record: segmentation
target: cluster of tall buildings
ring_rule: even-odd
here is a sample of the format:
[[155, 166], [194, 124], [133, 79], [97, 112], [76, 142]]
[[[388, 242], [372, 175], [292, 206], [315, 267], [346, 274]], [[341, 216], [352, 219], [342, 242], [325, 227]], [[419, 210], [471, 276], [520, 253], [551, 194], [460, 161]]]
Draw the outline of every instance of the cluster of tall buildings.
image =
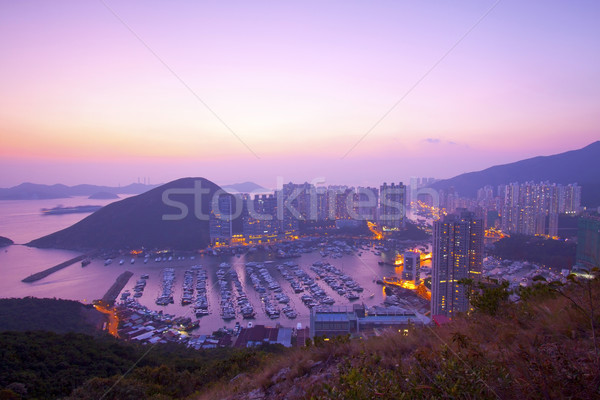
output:
[[522, 184], [516, 183], [500, 186], [498, 190], [499, 199], [503, 199], [501, 215], [501, 226], [503, 231], [510, 233], [517, 233], [529, 235], [542, 235], [557, 236], [558, 230], [558, 215], [562, 213], [579, 213], [581, 206], [581, 187], [576, 184], [563, 185], [557, 184], [551, 184], [547, 182], [537, 184], [532, 182]]
[[462, 282], [465, 279], [476, 279], [481, 275], [482, 271], [484, 243], [484, 233], [483, 220], [465, 209], [460, 209], [454, 214], [450, 214], [435, 222], [433, 226], [432, 284], [431, 293], [431, 317], [440, 315], [450, 318], [457, 313], [469, 311], [469, 287]]
[[406, 186], [401, 183], [384, 183], [379, 187], [358, 187], [338, 186], [318, 187], [310, 183], [296, 184], [292, 183], [284, 184], [281, 189], [271, 194], [251, 195], [247, 194], [235, 195], [222, 195], [217, 201], [213, 201], [213, 210], [210, 217], [210, 235], [212, 244], [229, 244], [237, 242], [244, 242], [248, 244], [262, 244], [298, 235], [299, 222], [307, 221], [316, 223], [334, 221], [339, 226], [358, 226], [367, 221], [378, 221], [384, 230], [400, 230], [405, 221]]
[[476, 213], [478, 217], [483, 218], [486, 228], [497, 227], [508, 233], [514, 233], [530, 235], [540, 235], [557, 236], [559, 214], [577, 214], [581, 212], [581, 186], [575, 183], [566, 185], [547, 182], [536, 183], [532, 182], [520, 183], [517, 182], [493, 187], [488, 185], [478, 190], [476, 199], [464, 198], [459, 196], [452, 188], [439, 192], [440, 206], [450, 213], [461, 208], [466, 208]]

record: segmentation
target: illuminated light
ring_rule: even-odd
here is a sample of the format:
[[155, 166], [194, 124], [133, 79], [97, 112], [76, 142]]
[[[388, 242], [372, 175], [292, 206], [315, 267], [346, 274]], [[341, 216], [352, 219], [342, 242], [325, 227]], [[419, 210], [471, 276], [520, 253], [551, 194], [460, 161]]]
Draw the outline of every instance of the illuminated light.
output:
[[367, 226], [370, 231], [374, 234], [374, 238], [372, 239], [379, 240], [383, 239], [383, 232], [378, 229], [377, 224], [370, 221], [367, 221]]

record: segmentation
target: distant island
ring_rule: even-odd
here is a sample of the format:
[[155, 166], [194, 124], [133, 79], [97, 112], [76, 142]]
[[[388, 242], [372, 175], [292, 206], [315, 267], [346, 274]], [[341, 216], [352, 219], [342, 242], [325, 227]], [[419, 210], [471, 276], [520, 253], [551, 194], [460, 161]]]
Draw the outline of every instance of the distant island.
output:
[[226, 185], [222, 187], [222, 189], [229, 192], [240, 193], [257, 193], [270, 192], [272, 191], [259, 185], [253, 182], [244, 182], [242, 183], [238, 183]]
[[51, 199], [69, 198], [75, 196], [90, 196], [94, 194], [102, 192], [116, 194], [141, 194], [160, 185], [148, 185], [136, 183], [121, 187], [116, 187], [100, 186], [85, 184], [73, 186], [68, 186], [61, 184], [49, 185], [29, 183], [24, 183], [10, 188], [0, 188], [0, 200], [28, 200]]
[[117, 194], [109, 192], [98, 192], [93, 194], [88, 197], [90, 199], [118, 199], [119, 197]]
[[0, 247], [3, 247], [8, 246], [14, 244], [14, 243], [11, 239], [4, 237], [0, 236]]

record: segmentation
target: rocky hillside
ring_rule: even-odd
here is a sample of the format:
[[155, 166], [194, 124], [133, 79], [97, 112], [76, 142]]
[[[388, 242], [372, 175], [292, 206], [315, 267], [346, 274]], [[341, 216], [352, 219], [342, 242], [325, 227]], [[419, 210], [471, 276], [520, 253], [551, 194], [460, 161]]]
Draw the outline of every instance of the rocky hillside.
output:
[[470, 399], [545, 399], [565, 398], [582, 399], [599, 398], [600, 360], [594, 335], [600, 326], [597, 310], [599, 306], [600, 283], [596, 281], [583, 281], [566, 288], [545, 284], [523, 291], [521, 301], [510, 302], [503, 286], [489, 287], [476, 303], [476, 310], [471, 316], [458, 319], [444, 326], [413, 329], [405, 337], [395, 332], [365, 341], [340, 338], [328, 342], [318, 341], [308, 348], [290, 351], [253, 374], [243, 374], [197, 397], [201, 399], [354, 399], [432, 399], [447, 398]]

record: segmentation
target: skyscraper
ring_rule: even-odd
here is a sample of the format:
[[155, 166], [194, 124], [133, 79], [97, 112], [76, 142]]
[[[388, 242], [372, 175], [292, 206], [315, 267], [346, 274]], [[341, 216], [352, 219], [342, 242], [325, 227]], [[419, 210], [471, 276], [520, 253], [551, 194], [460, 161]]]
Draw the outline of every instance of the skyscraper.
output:
[[392, 182], [391, 186], [384, 182], [381, 186], [379, 195], [380, 207], [379, 221], [383, 227], [396, 230], [403, 227], [405, 214], [405, 202], [406, 188], [401, 181], [398, 186]]
[[457, 283], [462, 279], [480, 276], [482, 270], [484, 230], [482, 220], [476, 218], [474, 214], [463, 209], [459, 209], [456, 214], [448, 215], [442, 220], [435, 221], [433, 231], [433, 254], [431, 315], [443, 315], [450, 318], [458, 312], [465, 312], [469, 310], [468, 294], [465, 285]]
[[233, 214], [232, 199], [232, 195], [223, 195], [218, 197], [217, 204], [218, 207], [211, 210], [209, 222], [209, 228], [210, 240], [212, 245], [225, 245], [229, 244], [232, 236], [232, 218]]

